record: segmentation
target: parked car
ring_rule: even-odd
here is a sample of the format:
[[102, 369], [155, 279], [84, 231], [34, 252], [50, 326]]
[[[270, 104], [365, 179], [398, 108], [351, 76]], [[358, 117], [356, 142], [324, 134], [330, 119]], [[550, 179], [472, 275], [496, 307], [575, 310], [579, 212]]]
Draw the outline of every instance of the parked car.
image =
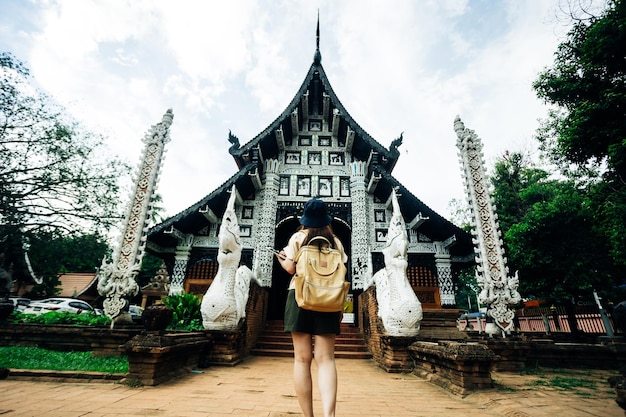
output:
[[69, 298], [62, 298], [52, 298], [36, 301], [32, 301], [22, 312], [26, 314], [33, 314], [37, 315], [53, 311], [62, 312], [67, 312], [79, 314], [90, 312], [96, 314], [94, 308], [86, 302], [81, 300]]
[[479, 318], [483, 319], [487, 317], [485, 312], [469, 312], [471, 313], [464, 312], [466, 313], [461, 314], [458, 320], [463, 320]]
[[135, 322], [140, 322], [142, 318], [142, 316], [144, 309], [141, 307], [137, 305], [130, 305], [129, 308], [129, 312], [134, 323]]
[[11, 301], [12, 301], [14, 305], [14, 309], [19, 310], [17, 311], [22, 311], [30, 304], [31, 300], [27, 298], [21, 297], [9, 297]]

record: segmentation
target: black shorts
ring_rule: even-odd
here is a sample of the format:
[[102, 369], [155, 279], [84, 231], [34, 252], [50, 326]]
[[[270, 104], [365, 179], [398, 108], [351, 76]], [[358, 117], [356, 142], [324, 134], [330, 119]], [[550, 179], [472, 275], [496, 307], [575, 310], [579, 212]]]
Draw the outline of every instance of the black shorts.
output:
[[289, 290], [285, 308], [284, 320], [285, 332], [300, 332], [315, 335], [333, 334], [340, 335], [340, 330], [341, 312], [317, 312], [300, 308], [297, 304], [295, 298], [295, 290]]

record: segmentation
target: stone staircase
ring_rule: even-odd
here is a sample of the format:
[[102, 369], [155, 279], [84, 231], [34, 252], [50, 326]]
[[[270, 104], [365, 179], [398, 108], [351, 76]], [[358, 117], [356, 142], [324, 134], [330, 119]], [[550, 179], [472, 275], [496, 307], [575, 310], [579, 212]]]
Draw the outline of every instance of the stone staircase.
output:
[[[268, 320], [264, 330], [251, 353], [260, 356], [293, 357], [293, 348], [290, 334], [284, 332], [284, 324], [282, 320]], [[341, 324], [341, 333], [336, 339], [335, 354], [335, 358], [354, 359], [369, 359], [373, 356], [369, 351], [362, 334], [359, 333], [359, 329], [346, 324]]]

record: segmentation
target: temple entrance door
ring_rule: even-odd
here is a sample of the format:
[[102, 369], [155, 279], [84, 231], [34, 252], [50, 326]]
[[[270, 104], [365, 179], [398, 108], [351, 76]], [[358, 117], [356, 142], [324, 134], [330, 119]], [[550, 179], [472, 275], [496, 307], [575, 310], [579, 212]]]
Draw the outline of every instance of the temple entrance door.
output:
[[[283, 320], [284, 316], [284, 307], [287, 294], [287, 289], [292, 276], [285, 272], [274, 256], [272, 283], [269, 294], [267, 320]], [[276, 229], [274, 247], [279, 250], [286, 246], [292, 234], [296, 232], [300, 225], [297, 217], [291, 216], [279, 222]], [[343, 244], [345, 250], [349, 257], [351, 253], [351, 231], [347, 225], [341, 221], [333, 220], [332, 227], [334, 232], [339, 238]], [[347, 280], [350, 280], [350, 259], [347, 264], [348, 274]]]
[[[292, 276], [284, 270], [274, 255], [273, 265], [272, 284], [270, 291], [268, 305], [268, 320], [283, 320], [284, 316], [284, 307], [287, 294], [287, 289]], [[286, 246], [292, 234], [301, 226], [296, 216], [291, 217], [281, 221], [277, 226], [275, 233], [275, 239], [274, 246], [278, 251]]]

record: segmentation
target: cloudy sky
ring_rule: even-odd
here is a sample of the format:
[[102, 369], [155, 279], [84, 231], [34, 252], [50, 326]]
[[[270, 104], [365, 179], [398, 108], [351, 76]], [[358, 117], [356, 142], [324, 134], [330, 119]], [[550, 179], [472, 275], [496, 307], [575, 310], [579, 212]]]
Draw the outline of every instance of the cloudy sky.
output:
[[411, 192], [440, 214], [449, 218], [449, 201], [464, 198], [453, 123], [456, 114], [483, 140], [487, 166], [506, 151], [530, 151], [536, 147], [532, 136], [547, 111], [530, 87], [540, 70], [552, 64], [556, 47], [566, 36], [569, 23], [562, 12], [566, 0], [308, 0], [206, 1], [130, 0], [0, 0], [0, 51], [10, 52], [26, 63], [39, 86], [93, 130], [104, 134], [112, 151], [134, 165], [139, 162], [144, 134], [172, 107], [175, 117], [158, 188], [168, 215], [175, 215], [215, 189], [236, 172], [236, 164], [227, 151], [229, 129], [245, 144], [267, 127], [287, 106], [302, 83], [313, 59], [318, 9], [320, 18], [322, 63], [336, 95], [359, 125], [386, 148], [404, 131], [401, 155], [393, 174]]

